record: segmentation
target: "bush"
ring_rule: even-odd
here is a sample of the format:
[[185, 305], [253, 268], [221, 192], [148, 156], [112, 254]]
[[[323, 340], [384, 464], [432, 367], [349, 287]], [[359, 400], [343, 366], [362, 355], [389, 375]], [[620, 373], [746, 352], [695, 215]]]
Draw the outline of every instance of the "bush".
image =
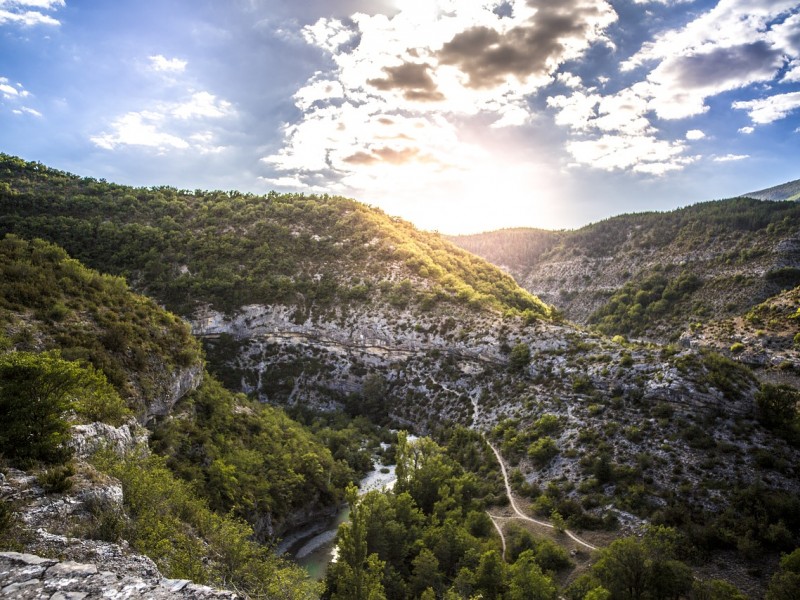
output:
[[73, 485], [71, 478], [75, 473], [73, 466], [70, 463], [65, 465], [57, 465], [41, 472], [37, 477], [37, 481], [47, 493], [63, 493], [69, 491]]
[[0, 356], [0, 412], [4, 417], [4, 425], [0, 432], [0, 454], [22, 466], [38, 461], [53, 464], [64, 464], [72, 454], [65, 444], [69, 437], [68, 417], [73, 411], [87, 420], [106, 420], [116, 424], [128, 413], [120, 398], [101, 373], [88, 366], [62, 359], [58, 352], [35, 353], [13, 352]]
[[538, 467], [545, 467], [559, 452], [558, 447], [553, 439], [548, 436], [546, 436], [532, 443], [528, 449], [528, 455]]
[[0, 538], [11, 526], [13, 519], [14, 512], [11, 503], [3, 498], [0, 502]]
[[523, 343], [519, 343], [512, 348], [509, 359], [509, 369], [515, 373], [523, 373], [530, 363], [531, 359], [531, 355], [529, 346]]

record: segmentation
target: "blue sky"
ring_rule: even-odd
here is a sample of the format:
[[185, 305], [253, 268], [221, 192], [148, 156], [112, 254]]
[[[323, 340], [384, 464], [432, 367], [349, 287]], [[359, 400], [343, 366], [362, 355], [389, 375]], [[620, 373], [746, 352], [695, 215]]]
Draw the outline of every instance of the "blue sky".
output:
[[273, 0], [0, 0], [0, 150], [71, 172], [124, 184], [265, 192], [270, 190], [344, 194], [405, 218], [423, 228], [458, 233], [518, 226], [570, 228], [625, 212], [662, 210], [760, 189], [800, 177], [800, 2], [777, 0]]

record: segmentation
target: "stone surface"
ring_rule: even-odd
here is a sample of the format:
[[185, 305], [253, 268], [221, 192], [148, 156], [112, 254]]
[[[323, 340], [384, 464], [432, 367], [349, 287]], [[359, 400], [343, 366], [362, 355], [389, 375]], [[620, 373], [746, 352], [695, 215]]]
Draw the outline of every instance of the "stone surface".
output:
[[[193, 584], [187, 581], [162, 578], [157, 570], [133, 574], [124, 572], [118, 573], [108, 570], [101, 570], [94, 564], [46, 559], [35, 555], [4, 551], [0, 556], [0, 597], [20, 599], [79, 600], [105, 598], [109, 599], [198, 600], [236, 600], [242, 598], [236, 593]], [[106, 569], [110, 566], [104, 563], [101, 568]]]

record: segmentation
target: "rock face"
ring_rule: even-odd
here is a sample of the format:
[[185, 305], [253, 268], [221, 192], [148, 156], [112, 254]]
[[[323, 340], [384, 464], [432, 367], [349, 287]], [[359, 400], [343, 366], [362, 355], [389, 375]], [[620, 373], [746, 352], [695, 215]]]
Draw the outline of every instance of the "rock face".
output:
[[187, 368], [171, 371], [164, 370], [158, 391], [146, 403], [145, 420], [149, 420], [153, 417], [166, 415], [180, 399], [190, 392], [199, 387], [202, 382], [204, 368], [203, 364], [194, 364]]
[[[206, 346], [209, 363], [225, 383], [274, 404], [320, 408], [345, 404], [352, 410], [424, 431], [446, 421], [486, 431], [508, 418], [516, 420], [515, 431], [524, 430], [545, 414], [554, 415], [562, 426], [551, 435], [560, 453], [548, 466], [529, 476], [529, 481], [540, 485], [563, 478], [576, 488], [591, 475], [591, 466], [602, 444], [615, 464], [630, 471], [639, 469], [642, 460], [651, 465], [644, 470], [656, 496], [668, 497], [678, 482], [697, 496], [696, 503], [712, 508], [726, 504], [725, 492], [704, 492], [699, 485], [705, 476], [725, 483], [726, 489], [761, 478], [756, 462], [760, 448], [777, 447], [774, 439], [754, 421], [754, 396], [758, 383], [737, 365], [688, 347], [661, 348], [651, 345], [615, 341], [566, 324], [512, 317], [451, 303], [426, 309], [413, 305], [397, 308], [374, 300], [366, 306], [342, 306], [298, 318], [292, 307], [249, 305], [230, 315], [208, 311], [197, 315], [192, 328]], [[790, 473], [769, 473], [770, 485], [787, 490], [800, 490]], [[530, 365], [514, 368], [510, 360], [513, 347], [526, 345], [531, 355]], [[739, 454], [736, 461], [719, 461], [709, 468], [709, 447]], [[800, 454], [783, 444], [779, 449], [791, 465]], [[663, 465], [685, 464], [687, 470], [678, 477]], [[743, 427], [753, 429], [745, 442], [736, 433]]]
[[168, 600], [172, 599], [201, 600], [235, 600], [242, 597], [232, 592], [216, 590], [209, 587], [197, 585], [185, 580], [172, 580], [161, 577], [154, 565], [149, 569], [144, 569], [135, 574], [110, 570], [108, 564], [102, 563], [99, 569], [96, 564], [48, 559], [34, 555], [3, 551], [0, 555], [0, 596], [7, 598], [27, 599], [74, 600], [109, 598]]
[[147, 431], [132, 420], [118, 428], [108, 424], [99, 422], [74, 426], [72, 430], [72, 436], [68, 445], [72, 448], [78, 458], [86, 458], [101, 449], [109, 449], [121, 456], [125, 455], [134, 450], [137, 446], [146, 445], [147, 441]]

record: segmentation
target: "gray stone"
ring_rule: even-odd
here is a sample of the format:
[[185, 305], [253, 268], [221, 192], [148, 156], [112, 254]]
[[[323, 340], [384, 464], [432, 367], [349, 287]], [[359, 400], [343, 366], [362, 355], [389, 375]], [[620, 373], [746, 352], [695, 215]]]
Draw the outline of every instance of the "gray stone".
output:
[[69, 561], [66, 561], [52, 566], [45, 572], [45, 579], [67, 578], [85, 578], [98, 573], [98, 568], [94, 565], [77, 563]]

